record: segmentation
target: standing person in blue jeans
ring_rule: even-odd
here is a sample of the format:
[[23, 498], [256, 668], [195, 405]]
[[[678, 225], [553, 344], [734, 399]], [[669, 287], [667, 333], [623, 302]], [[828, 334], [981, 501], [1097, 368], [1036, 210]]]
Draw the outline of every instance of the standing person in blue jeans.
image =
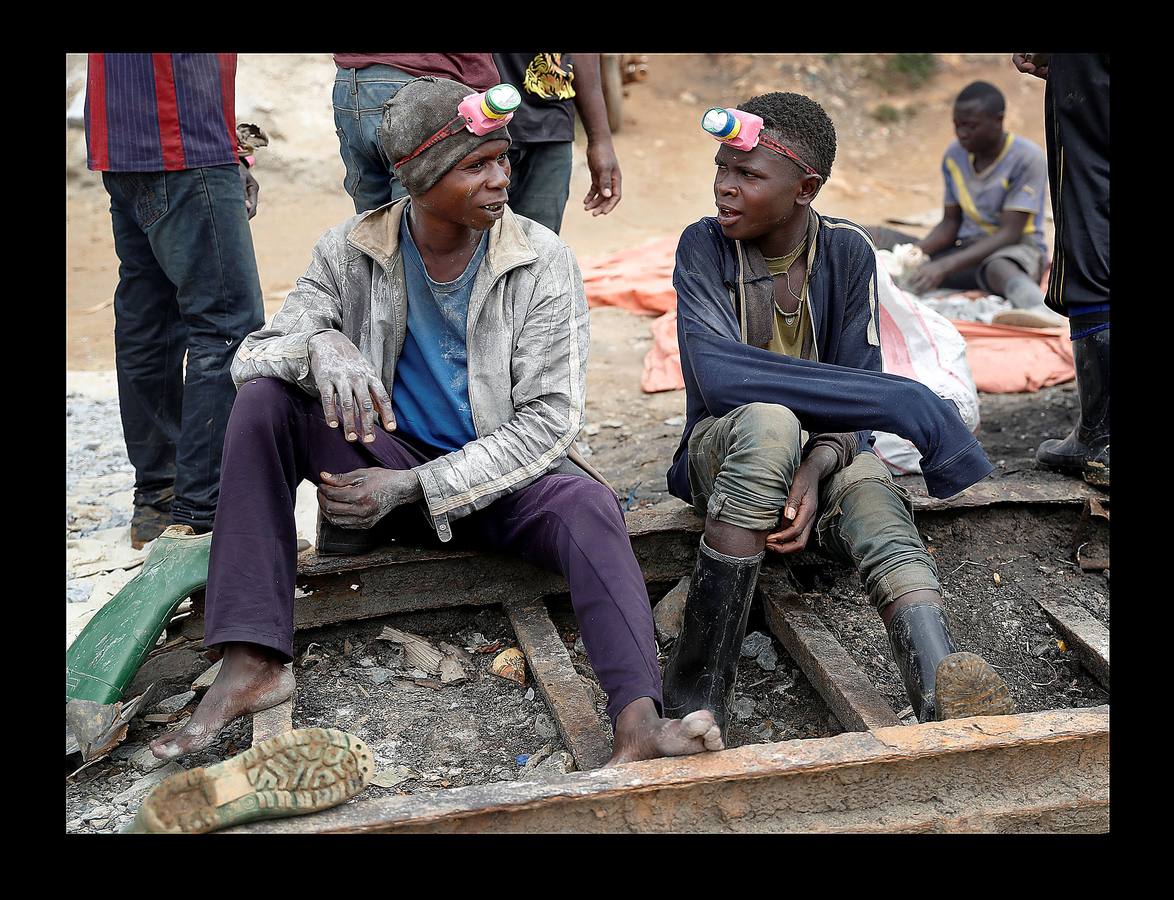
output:
[[393, 170], [380, 142], [379, 129], [383, 114], [383, 104], [395, 96], [404, 85], [415, 77], [429, 75], [453, 80], [481, 92], [501, 82], [492, 55], [487, 53], [335, 53], [333, 57], [338, 69], [333, 91], [333, 108], [341, 156], [346, 168], [344, 187], [354, 203], [356, 215], [408, 196], [406, 191]]
[[248, 220], [256, 213], [259, 188], [238, 155], [234, 105], [236, 55], [183, 53], [89, 53], [85, 117], [89, 169], [103, 172], [103, 183], [110, 196], [115, 249], [121, 264], [114, 298], [116, 362], [121, 417], [128, 456], [136, 472], [131, 538], [136, 549], [158, 536], [171, 523], [187, 525], [200, 534], [212, 529], [217, 506], [222, 448], [235, 393], [229, 366], [243, 338], [264, 323], [263, 304]]

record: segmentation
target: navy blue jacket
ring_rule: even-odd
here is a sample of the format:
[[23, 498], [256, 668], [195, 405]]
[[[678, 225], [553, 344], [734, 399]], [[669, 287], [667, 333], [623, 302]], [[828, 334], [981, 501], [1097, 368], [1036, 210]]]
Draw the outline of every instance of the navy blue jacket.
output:
[[688, 440], [696, 423], [707, 416], [719, 417], [747, 403], [766, 402], [787, 406], [809, 432], [856, 432], [860, 451], [872, 446], [871, 428], [894, 433], [912, 441], [922, 454], [922, 472], [930, 495], [949, 498], [994, 471], [980, 445], [962, 421], [955, 405], [914, 380], [881, 372], [875, 252], [861, 228], [846, 220], [820, 216], [808, 278], [808, 293], [818, 361], [800, 360], [747, 344], [735, 299], [770, 277], [763, 267], [758, 275], [746, 270], [746, 247], [724, 236], [715, 218], [704, 218], [685, 229], [678, 244], [673, 281], [677, 296], [677, 330], [687, 401], [685, 429], [668, 475], [669, 492], [692, 503], [688, 474]]

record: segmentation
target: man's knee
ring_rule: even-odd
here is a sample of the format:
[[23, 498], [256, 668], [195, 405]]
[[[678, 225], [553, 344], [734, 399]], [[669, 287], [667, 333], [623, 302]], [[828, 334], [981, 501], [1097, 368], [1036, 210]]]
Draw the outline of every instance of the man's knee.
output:
[[777, 404], [755, 402], [737, 408], [729, 414], [731, 421], [729, 440], [730, 451], [743, 452], [757, 450], [769, 452], [774, 457], [780, 453], [797, 457], [801, 451], [801, 441], [802, 427], [797, 417], [789, 408]]
[[277, 378], [262, 377], [251, 379], [241, 385], [237, 392], [232, 411], [232, 420], [237, 426], [246, 424], [275, 426], [285, 421], [289, 413], [291, 399], [295, 396], [296, 388]]
[[574, 534], [587, 536], [604, 531], [626, 531], [622, 511], [616, 495], [610, 488], [591, 478], [575, 475], [556, 476], [560, 482], [556, 496], [552, 498], [557, 507], [559, 521]]

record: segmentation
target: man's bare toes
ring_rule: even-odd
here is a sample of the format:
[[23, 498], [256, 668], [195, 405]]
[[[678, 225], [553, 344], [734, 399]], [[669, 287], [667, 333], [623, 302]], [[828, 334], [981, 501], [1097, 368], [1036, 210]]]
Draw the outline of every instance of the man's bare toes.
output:
[[681, 729], [685, 736], [692, 738], [703, 738], [716, 725], [712, 712], [708, 710], [697, 710], [685, 716], [681, 721]]
[[712, 751], [719, 751], [724, 749], [724, 743], [721, 736], [721, 730], [715, 723], [705, 734], [703, 739], [706, 749]]
[[214, 743], [219, 729], [212, 730], [190, 723], [184, 728], [165, 734], [150, 743], [150, 747], [156, 758], [167, 760], [173, 759], [186, 754], [204, 749]]

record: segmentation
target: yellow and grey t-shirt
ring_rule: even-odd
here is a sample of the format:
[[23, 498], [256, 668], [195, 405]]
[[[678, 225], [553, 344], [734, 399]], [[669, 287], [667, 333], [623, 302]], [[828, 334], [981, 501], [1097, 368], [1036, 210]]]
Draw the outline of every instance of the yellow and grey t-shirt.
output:
[[1048, 198], [1046, 157], [1041, 149], [1028, 139], [1008, 133], [1003, 148], [995, 160], [981, 172], [975, 172], [973, 157], [955, 140], [944, 154], [942, 169], [945, 185], [945, 206], [958, 205], [964, 214], [957, 238], [962, 242], [993, 233], [998, 229], [1003, 209], [1030, 213], [1023, 236], [1046, 257], [1047, 250], [1043, 232], [1044, 205]]
[[[774, 315], [771, 339], [767, 346], [769, 351], [797, 358], [804, 358], [805, 342], [809, 348], [813, 341], [806, 340], [812, 332], [807, 306], [808, 277], [811, 259], [810, 254], [799, 293], [800, 298], [796, 312], [792, 314], [784, 314], [776, 302], [774, 306]], [[783, 257], [773, 258], [763, 258], [771, 275], [776, 277], [786, 272], [794, 262], [808, 248], [809, 240], [805, 239], [793, 252]], [[784, 278], [784, 284], [789, 285], [788, 280]]]

